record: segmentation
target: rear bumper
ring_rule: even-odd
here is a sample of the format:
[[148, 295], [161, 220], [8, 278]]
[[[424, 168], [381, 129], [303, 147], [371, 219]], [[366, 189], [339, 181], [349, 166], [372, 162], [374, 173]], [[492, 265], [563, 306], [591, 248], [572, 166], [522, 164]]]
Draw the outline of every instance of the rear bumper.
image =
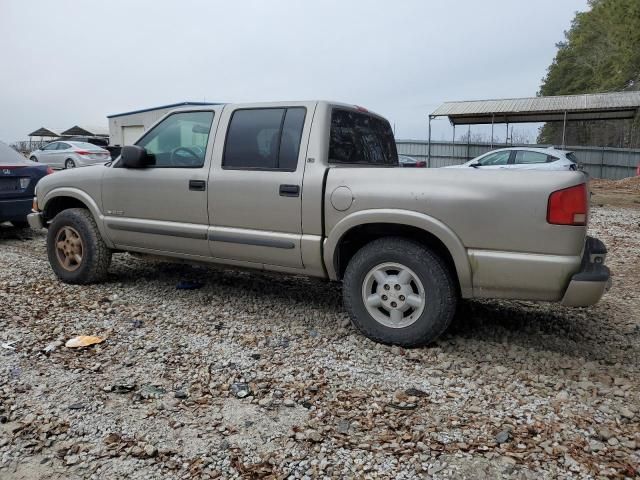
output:
[[598, 302], [604, 293], [610, 288], [611, 284], [610, 271], [604, 264], [607, 251], [605, 245], [598, 239], [591, 237], [587, 237], [580, 271], [572, 276], [567, 289], [561, 302], [563, 305], [573, 307], [583, 307], [592, 305]]
[[31, 212], [32, 206], [32, 196], [25, 198], [12, 199], [4, 200], [0, 200], [0, 222], [5, 221], [25, 221], [27, 215]]
[[43, 216], [41, 212], [33, 212], [35, 213], [30, 213], [27, 217], [27, 218], [29, 225], [32, 229], [39, 230], [45, 228], [45, 226]]

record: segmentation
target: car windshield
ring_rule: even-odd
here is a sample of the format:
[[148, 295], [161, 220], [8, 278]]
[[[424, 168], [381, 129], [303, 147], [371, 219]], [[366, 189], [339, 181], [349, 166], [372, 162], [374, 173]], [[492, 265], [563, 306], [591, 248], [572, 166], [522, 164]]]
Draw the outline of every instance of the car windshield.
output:
[[15, 163], [27, 163], [25, 158], [21, 155], [15, 150], [8, 145], [0, 141], [0, 165], [4, 164]]

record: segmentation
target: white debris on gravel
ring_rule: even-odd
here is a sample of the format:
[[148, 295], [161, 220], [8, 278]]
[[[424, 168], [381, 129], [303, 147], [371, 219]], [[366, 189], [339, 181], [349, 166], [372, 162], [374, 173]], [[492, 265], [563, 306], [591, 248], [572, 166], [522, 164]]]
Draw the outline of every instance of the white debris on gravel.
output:
[[[433, 347], [408, 350], [374, 344], [350, 328], [342, 307], [340, 286], [311, 279], [146, 262], [126, 254], [115, 255], [109, 280], [101, 285], [69, 286], [57, 281], [48, 266], [43, 233], [21, 231], [0, 225], [0, 343], [11, 342], [15, 350], [0, 348], [0, 478], [32, 479], [57, 478], [395, 478], [635, 478], [640, 460], [640, 210], [605, 207], [592, 209], [591, 233], [607, 243], [614, 287], [596, 307], [571, 310], [558, 305], [507, 301], [465, 302], [450, 330]], [[64, 348], [64, 341], [80, 334], [107, 338], [103, 343], [79, 350]], [[206, 284], [199, 290], [176, 290], [180, 280], [202, 280]]]

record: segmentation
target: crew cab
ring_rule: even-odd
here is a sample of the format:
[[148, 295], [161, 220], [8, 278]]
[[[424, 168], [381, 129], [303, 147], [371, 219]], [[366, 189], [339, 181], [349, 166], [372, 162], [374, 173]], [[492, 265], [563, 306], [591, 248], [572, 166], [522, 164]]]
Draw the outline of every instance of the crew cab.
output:
[[325, 101], [216, 105], [176, 110], [163, 117], [132, 146], [125, 146], [119, 159], [103, 166], [65, 171], [43, 179], [38, 186], [32, 214], [28, 217], [32, 228], [48, 228], [47, 249], [52, 270], [63, 282], [83, 284], [104, 280], [113, 253], [133, 252], [197, 262], [305, 275], [343, 282], [343, 301], [355, 327], [375, 341], [406, 346], [424, 345], [436, 339], [450, 324], [460, 298], [504, 298], [559, 302], [568, 306], [587, 306], [598, 302], [608, 286], [610, 272], [604, 264], [606, 249], [601, 241], [586, 237], [588, 214], [587, 187], [583, 173], [570, 171], [548, 172], [472, 171], [398, 168], [398, 157], [391, 127], [386, 119], [361, 107]]

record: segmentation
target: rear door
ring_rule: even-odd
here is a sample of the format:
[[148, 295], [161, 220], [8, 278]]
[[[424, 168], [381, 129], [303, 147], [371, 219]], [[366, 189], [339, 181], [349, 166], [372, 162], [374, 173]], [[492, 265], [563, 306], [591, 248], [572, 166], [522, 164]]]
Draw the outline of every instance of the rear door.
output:
[[237, 107], [227, 106], [222, 116], [220, 129], [214, 152], [213, 167], [209, 180], [210, 187], [208, 193], [211, 224], [209, 235], [211, 254], [217, 258], [245, 262], [297, 268], [302, 268], [301, 245], [301, 210], [302, 182], [308, 138], [316, 102], [295, 102], [286, 105], [278, 104], [267, 107], [262, 105]]
[[71, 157], [74, 153], [74, 149], [71, 144], [64, 142], [59, 142], [57, 148], [55, 152], [55, 158], [56, 166], [61, 168], [65, 168], [65, 161]]

